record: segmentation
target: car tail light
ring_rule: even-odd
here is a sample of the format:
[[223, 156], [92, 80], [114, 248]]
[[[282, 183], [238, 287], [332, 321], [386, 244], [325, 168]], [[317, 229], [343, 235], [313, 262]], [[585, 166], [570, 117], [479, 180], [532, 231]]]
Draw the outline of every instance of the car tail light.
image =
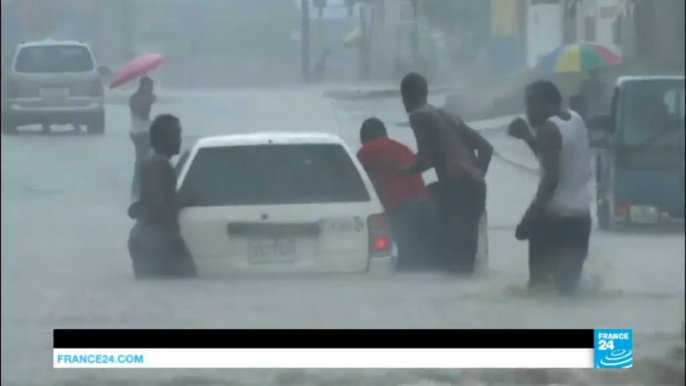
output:
[[392, 241], [388, 217], [384, 214], [376, 214], [369, 217], [368, 220], [369, 242], [370, 256], [380, 256], [378, 255], [387, 256], [391, 251]]
[[628, 216], [630, 211], [630, 207], [628, 205], [620, 204], [616, 204], [614, 210], [614, 215], [617, 217], [624, 217]]
[[104, 88], [102, 83], [99, 79], [94, 81], [91, 87], [91, 93], [90, 95], [94, 97], [100, 97], [104, 95]]
[[5, 88], [4, 92], [5, 96], [12, 98], [13, 97], [18, 97], [19, 92], [18, 87], [15, 81], [14, 81], [10, 79], [5, 82], [4, 88]]

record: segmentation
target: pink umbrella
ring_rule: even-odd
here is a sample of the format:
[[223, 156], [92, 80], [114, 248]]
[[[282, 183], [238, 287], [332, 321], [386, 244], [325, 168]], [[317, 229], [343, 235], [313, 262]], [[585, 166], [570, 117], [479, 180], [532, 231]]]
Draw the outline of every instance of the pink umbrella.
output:
[[110, 89], [112, 89], [128, 82], [136, 78], [146, 75], [157, 68], [166, 60], [166, 56], [161, 54], [146, 54], [137, 57], [133, 60], [121, 68], [114, 74], [113, 79], [110, 85]]

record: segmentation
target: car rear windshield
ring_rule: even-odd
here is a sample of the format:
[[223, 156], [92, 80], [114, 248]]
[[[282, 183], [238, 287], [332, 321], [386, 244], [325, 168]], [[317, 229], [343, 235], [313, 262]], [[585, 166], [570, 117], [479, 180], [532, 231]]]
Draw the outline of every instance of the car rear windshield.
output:
[[22, 73], [65, 73], [86, 72], [94, 70], [93, 60], [89, 51], [86, 47], [77, 45], [56, 45], [54, 46], [45, 46], [25, 47], [20, 50], [16, 59], [15, 66], [15, 71]]
[[185, 165], [189, 158], [190, 154], [190, 150], [185, 150], [181, 155], [176, 163], [174, 167], [178, 178], [178, 175], [179, 177]]
[[625, 113], [623, 119], [623, 144], [631, 146], [639, 146], [643, 144], [653, 144], [659, 146], [684, 146], [685, 93], [683, 80], [647, 81], [638, 81], [626, 86]]
[[229, 206], [361, 202], [369, 202], [370, 196], [357, 169], [348, 154], [342, 146], [334, 144], [294, 144], [290, 145], [261, 145], [207, 148], [201, 149], [193, 160], [182, 186], [181, 194], [188, 206]]

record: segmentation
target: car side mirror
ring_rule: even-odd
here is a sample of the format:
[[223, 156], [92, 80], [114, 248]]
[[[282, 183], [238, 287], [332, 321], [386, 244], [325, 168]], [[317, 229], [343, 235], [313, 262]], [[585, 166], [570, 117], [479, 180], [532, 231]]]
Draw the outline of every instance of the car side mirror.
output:
[[101, 66], [99, 67], [98, 68], [98, 73], [102, 76], [108, 76], [112, 74], [112, 72], [110, 68], [106, 66]]
[[614, 123], [611, 115], [602, 115], [593, 117], [588, 120], [588, 129], [592, 132], [604, 133], [604, 134], [608, 135], [612, 133], [614, 127], [613, 123]]
[[610, 115], [602, 115], [600, 116], [596, 116], [589, 119], [588, 124], [590, 144], [592, 148], [605, 149], [611, 147], [612, 143], [611, 138], [614, 129], [613, 120]]
[[110, 69], [110, 68], [105, 66], [102, 66], [98, 67], [98, 75], [99, 79], [102, 84], [105, 84], [110, 82], [113, 76], [113, 74]]

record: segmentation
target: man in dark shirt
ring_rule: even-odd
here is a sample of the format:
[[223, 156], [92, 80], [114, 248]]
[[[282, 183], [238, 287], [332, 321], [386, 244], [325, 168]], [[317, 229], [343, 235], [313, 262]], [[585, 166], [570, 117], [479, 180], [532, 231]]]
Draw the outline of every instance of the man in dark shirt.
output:
[[370, 178], [389, 218], [399, 252], [398, 270], [415, 270], [423, 268], [435, 268], [436, 246], [435, 231], [437, 224], [435, 207], [430, 199], [421, 175], [402, 175], [395, 172], [389, 167], [389, 163], [400, 164], [412, 164], [415, 160], [415, 154], [404, 145], [389, 138], [385, 126], [382, 121], [376, 118], [369, 118], [363, 122], [360, 133], [362, 147], [356, 155]]
[[174, 116], [165, 114], [155, 118], [150, 127], [149, 140], [154, 153], [141, 163], [140, 174], [140, 198], [128, 211], [137, 221], [130, 233], [129, 242], [129, 250], [133, 265], [135, 278], [166, 277], [191, 277], [196, 275], [196, 269], [191, 256], [180, 234], [176, 193], [177, 176], [171, 163], [171, 157], [179, 154], [181, 142], [181, 128], [179, 120]]
[[428, 85], [425, 77], [412, 72], [401, 81], [401, 93], [404, 105], [409, 117], [410, 125], [417, 140], [418, 152], [415, 162], [399, 169], [400, 174], [420, 174], [434, 167], [438, 178], [442, 192], [439, 208], [445, 233], [446, 261], [448, 269], [456, 273], [470, 274], [474, 272], [478, 241], [479, 222], [485, 210], [486, 186], [484, 178], [491, 160], [493, 149], [489, 142], [457, 117], [450, 116], [446, 111], [428, 104]]

